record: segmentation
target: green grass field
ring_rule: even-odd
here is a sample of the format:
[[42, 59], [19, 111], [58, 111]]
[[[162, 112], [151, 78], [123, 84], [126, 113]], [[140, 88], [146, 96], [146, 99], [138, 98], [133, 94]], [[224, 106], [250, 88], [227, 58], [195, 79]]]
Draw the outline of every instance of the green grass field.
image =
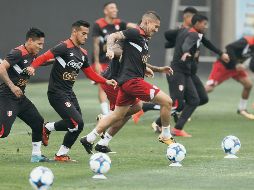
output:
[[[254, 185], [254, 151], [253, 147], [254, 121], [247, 120], [236, 114], [236, 109], [239, 99], [241, 89], [240, 85], [231, 80], [224, 84], [218, 87], [214, 93], [210, 94], [210, 103], [197, 109], [190, 122], [186, 125], [185, 129], [194, 136], [191, 138], [176, 138], [177, 141], [185, 146], [187, 150], [187, 156], [183, 162], [183, 168], [174, 168], [168, 167], [169, 163], [165, 156], [166, 149], [166, 145], [157, 142], [157, 136], [151, 129], [151, 123], [156, 118], [159, 113], [155, 111], [148, 112], [142, 118], [137, 126], [131, 120], [123, 129], [111, 142], [111, 148], [118, 154], [111, 154], [112, 165], [109, 173], [107, 174], [108, 180], [100, 181], [96, 181], [92, 179], [92, 173], [89, 168], [88, 161], [90, 156], [85, 153], [79, 141], [75, 144], [70, 152], [70, 156], [74, 159], [78, 160], [78, 163], [30, 163], [31, 145], [31, 136], [29, 136], [30, 128], [18, 119], [14, 124], [12, 131], [8, 138], [0, 140], [0, 190], [27, 190], [31, 189], [28, 181], [29, 172], [35, 167], [41, 165], [51, 168], [55, 176], [52, 190], [84, 190], [88, 189], [119, 190], [153, 189], [196, 190], [204, 190], [208, 189], [215, 190], [228, 190], [253, 189]], [[78, 80], [75, 86], [75, 91], [78, 97], [80, 105], [82, 109], [85, 122], [85, 129], [80, 136], [87, 134], [95, 125], [95, 117], [100, 111], [97, 96], [97, 89], [87, 80]], [[50, 121], [56, 121], [60, 118], [49, 105], [46, 94], [47, 87], [47, 83], [33, 84], [28, 85], [26, 94], [37, 106], [43, 116]], [[227, 160], [223, 158], [224, 154], [220, 147], [221, 142], [224, 137], [231, 134], [240, 138], [242, 145], [241, 149], [238, 155], [240, 159], [232, 160]], [[50, 145], [42, 150], [45, 155], [52, 158], [58, 149], [62, 141], [64, 133], [60, 132], [54, 132], [50, 138]], [[167, 92], [167, 86], [165, 78], [158, 78], [152, 81]], [[253, 95], [250, 99], [249, 108], [253, 99]], [[250, 111], [254, 112], [250, 107]]]

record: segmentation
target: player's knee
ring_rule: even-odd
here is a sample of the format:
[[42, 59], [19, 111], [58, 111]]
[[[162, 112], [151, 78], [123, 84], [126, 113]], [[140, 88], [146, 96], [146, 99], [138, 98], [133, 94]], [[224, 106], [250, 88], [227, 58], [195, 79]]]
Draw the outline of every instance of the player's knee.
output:
[[198, 98], [193, 98], [188, 104], [196, 107], [200, 105], [200, 98], [196, 97]]
[[253, 82], [248, 82], [244, 84], [244, 88], [249, 90], [252, 89], [253, 84], [251, 83]]
[[77, 130], [82, 131], [84, 127], [84, 123], [83, 120], [80, 120], [77, 122], [78, 128], [79, 129]]

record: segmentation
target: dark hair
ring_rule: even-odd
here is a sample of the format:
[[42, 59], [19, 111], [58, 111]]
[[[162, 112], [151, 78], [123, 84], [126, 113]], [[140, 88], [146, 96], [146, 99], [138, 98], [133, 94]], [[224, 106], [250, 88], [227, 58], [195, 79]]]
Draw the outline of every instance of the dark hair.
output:
[[204, 21], [204, 20], [208, 21], [208, 18], [206, 16], [198, 14], [195, 14], [192, 18], [191, 23], [192, 21], [192, 25], [194, 25], [198, 22]]
[[115, 4], [116, 6], [116, 3], [112, 1], [108, 1], [110, 2], [106, 2], [103, 6], [104, 9], [106, 7], [110, 4]]
[[143, 17], [146, 16], [151, 18], [156, 19], [160, 21], [161, 20], [159, 15], [154, 11], [147, 11], [143, 16]]
[[32, 38], [34, 41], [35, 37], [36, 39], [40, 38], [44, 38], [45, 36], [44, 32], [43, 32], [37, 28], [32, 27], [32, 28], [29, 29], [26, 34], [26, 40], [29, 40], [27, 39]]
[[194, 14], [198, 14], [197, 8], [196, 10], [194, 7], [188, 7], [183, 10], [183, 14], [188, 13]]
[[72, 28], [75, 28], [76, 29], [82, 26], [85, 27], [89, 28], [90, 26], [90, 25], [87, 21], [81, 20], [79, 20], [77, 21], [72, 24]]

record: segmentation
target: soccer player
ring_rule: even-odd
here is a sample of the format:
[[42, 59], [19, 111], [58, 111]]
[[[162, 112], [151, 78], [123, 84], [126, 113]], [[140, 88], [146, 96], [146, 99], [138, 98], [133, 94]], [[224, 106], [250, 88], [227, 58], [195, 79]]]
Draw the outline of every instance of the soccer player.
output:
[[[107, 43], [107, 56], [112, 59], [114, 56], [114, 52], [112, 48], [117, 40], [124, 40], [123, 51], [119, 72], [117, 78], [118, 83], [120, 87], [117, 98], [115, 110], [110, 114], [100, 120], [94, 130], [93, 130], [86, 136], [81, 138], [81, 142], [85, 149], [89, 154], [92, 153], [93, 144], [97, 137], [111, 125], [116, 122], [123, 119], [131, 106], [135, 103], [137, 98], [143, 101], [151, 101], [160, 105], [161, 107], [161, 116], [163, 125], [161, 134], [158, 140], [166, 144], [170, 144], [174, 142], [170, 132], [170, 118], [168, 117], [170, 114], [172, 102], [171, 98], [159, 89], [159, 88], [144, 81], [144, 77], [147, 63], [149, 58], [147, 41], [158, 31], [160, 24], [160, 17], [154, 11], [148, 11], [142, 16], [142, 20], [140, 24], [137, 28], [129, 29], [111, 34], [108, 38]], [[169, 68], [168, 73], [172, 72], [171, 68]]]
[[48, 60], [55, 58], [55, 62], [52, 69], [49, 82], [48, 91], [48, 98], [51, 105], [60, 116], [61, 116], [62, 120], [55, 122], [47, 123], [45, 126], [45, 131], [44, 136], [47, 140], [51, 131], [67, 131], [62, 144], [59, 150], [56, 154], [54, 158], [57, 161], [72, 161], [70, 157], [67, 154], [83, 129], [84, 125], [81, 110], [74, 92], [73, 91], [73, 87], [80, 69], [81, 69], [88, 78], [98, 83], [104, 83], [109, 85], [116, 86], [116, 81], [112, 80], [107, 80], [94, 72], [88, 62], [87, 51], [80, 47], [84, 45], [88, 35], [90, 23], [80, 20], [72, 24], [72, 29], [70, 38], [60, 43], [33, 61], [31, 67], [27, 68], [29, 74], [34, 74], [36, 68], [38, 67]]
[[26, 40], [25, 44], [18, 46], [20, 47], [13, 48], [0, 65], [0, 78], [3, 82], [0, 86], [0, 138], [6, 138], [9, 134], [16, 117], [18, 117], [26, 123], [32, 130], [32, 151], [31, 162], [46, 162], [50, 160], [41, 154], [41, 147], [42, 141], [45, 146], [48, 144], [42, 138], [43, 124], [44, 120], [33, 103], [25, 96], [25, 89], [27, 84], [30, 77], [25, 71], [25, 70], [31, 63], [35, 58], [41, 49], [43, 48], [45, 35], [42, 31], [36, 28], [30, 28], [26, 34]]
[[[169, 30], [165, 32], [165, 37], [167, 41], [165, 45], [166, 48], [171, 48], [175, 47], [177, 35], [182, 32], [181, 31], [191, 27], [192, 25], [191, 21], [193, 16], [199, 12], [194, 8], [192, 7], [187, 7], [183, 12], [183, 22], [182, 26], [178, 29], [173, 30]], [[208, 97], [204, 86], [197, 74], [197, 69], [198, 65], [197, 64], [193, 64], [191, 68], [191, 78], [197, 91], [200, 100], [199, 102], [199, 106], [206, 104], [208, 101]], [[178, 118], [179, 112], [183, 111], [184, 105], [184, 97], [179, 92], [179, 96], [172, 96], [174, 104], [174, 111], [172, 111], [174, 119], [176, 123], [178, 122]], [[204, 46], [218, 55], [226, 62], [230, 61], [229, 60], [228, 54], [224, 53], [219, 49], [214, 46], [205, 36], [202, 36], [202, 37], [201, 41]], [[172, 129], [172, 133], [177, 136], [190, 137], [192, 136], [186, 132], [182, 129], [183, 125], [176, 125], [176, 127]], [[155, 122], [153, 122], [152, 127], [156, 133], [160, 131], [161, 122], [159, 117]], [[171, 77], [167, 75], [167, 80], [170, 87], [170, 85]], [[182, 85], [177, 88], [172, 91], [181, 91]]]
[[253, 64], [254, 66], [254, 36], [244, 36], [238, 40], [231, 43], [226, 46], [226, 50], [230, 58], [230, 62], [227, 63], [220, 59], [213, 63], [213, 67], [208, 80], [206, 84], [206, 88], [207, 92], [212, 92], [216, 86], [217, 86], [230, 78], [232, 78], [238, 82], [243, 86], [243, 89], [237, 111], [237, 113], [249, 119], [254, 119], [254, 115], [247, 111], [247, 104], [248, 100], [252, 87], [252, 82], [250, 78], [246, 69], [242, 63], [249, 58], [251, 58], [250, 67], [251, 70], [254, 71]]
[[[109, 60], [106, 56], [106, 45], [107, 37], [112, 33], [119, 31], [124, 30], [128, 27], [134, 27], [135, 25], [131, 23], [126, 23], [117, 17], [118, 11], [117, 4], [114, 2], [109, 2], [104, 5], [104, 18], [99, 18], [94, 24], [92, 32], [93, 40], [93, 58], [92, 56], [93, 63], [93, 67], [98, 74], [99, 74], [104, 71], [107, 67], [109, 62]], [[98, 85], [98, 96], [101, 107], [102, 113], [103, 115], [107, 115], [109, 112], [109, 107], [106, 96], [100, 85]]]
[[[97, 145], [96, 143], [95, 150], [100, 152], [107, 153], [112, 152], [108, 145], [109, 145], [109, 143], [116, 134], [125, 124], [130, 118], [131, 116], [139, 111], [145, 107], [141, 105], [143, 104], [141, 103], [143, 102], [138, 99], [136, 99], [136, 101], [129, 109], [123, 120], [114, 123], [102, 137], [100, 141], [98, 141]], [[114, 53], [114, 57], [113, 59], [109, 64], [108, 68], [102, 74], [102, 76], [108, 79], [113, 79], [117, 80], [118, 70], [119, 72], [120, 66], [120, 60], [119, 60], [122, 54], [122, 47], [117, 44], [115, 45], [113, 49]], [[114, 88], [111, 86], [106, 85], [102, 84], [101, 86], [102, 88], [105, 92], [109, 101], [110, 105], [110, 110], [112, 111], [115, 109], [116, 101], [119, 89], [119, 87]], [[145, 75], [148, 77], [153, 77], [154, 73], [152, 72], [167, 72], [169, 68], [167, 67], [161, 67], [153, 66], [149, 64], [147, 64], [146, 71]]]

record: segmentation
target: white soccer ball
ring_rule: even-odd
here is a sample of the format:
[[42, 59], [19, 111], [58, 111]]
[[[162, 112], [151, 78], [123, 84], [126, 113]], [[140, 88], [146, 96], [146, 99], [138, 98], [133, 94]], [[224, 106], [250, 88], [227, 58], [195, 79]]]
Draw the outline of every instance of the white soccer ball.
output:
[[52, 186], [54, 178], [54, 176], [52, 172], [49, 168], [41, 166], [40, 166], [33, 169], [30, 174], [29, 181], [32, 187], [36, 190], [48, 190]]
[[90, 158], [90, 162], [89, 160], [90, 167], [93, 172], [97, 174], [103, 174], [107, 173], [110, 169], [111, 165], [111, 160], [107, 154], [103, 153], [97, 153], [93, 154]]
[[225, 153], [230, 154], [236, 154], [239, 150], [241, 146], [240, 140], [235, 136], [231, 135], [227, 136], [223, 139], [223, 140], [221, 144], [221, 146]]
[[171, 162], [175, 163], [180, 162], [185, 158], [186, 154], [186, 150], [184, 146], [182, 144], [178, 143], [173, 143], [168, 146], [166, 156]]

